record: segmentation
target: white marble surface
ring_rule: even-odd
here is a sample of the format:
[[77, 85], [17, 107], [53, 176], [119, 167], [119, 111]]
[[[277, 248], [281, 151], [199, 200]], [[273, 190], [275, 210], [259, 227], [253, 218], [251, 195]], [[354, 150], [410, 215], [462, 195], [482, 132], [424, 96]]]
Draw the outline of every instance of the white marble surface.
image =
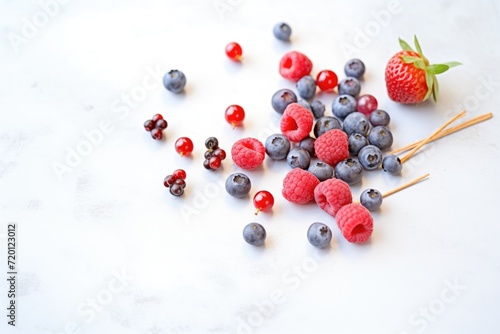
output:
[[[347, 243], [340, 234], [333, 219], [314, 205], [296, 207], [281, 198], [281, 181], [288, 168], [285, 164], [266, 161], [263, 169], [249, 173], [254, 185], [251, 194], [263, 188], [275, 193], [275, 212], [254, 217], [251, 201], [230, 198], [222, 188], [223, 179], [235, 169], [227, 158], [223, 171], [213, 173], [202, 169], [203, 140], [214, 134], [228, 152], [235, 139], [245, 136], [265, 137], [276, 129], [278, 119], [270, 105], [270, 97], [278, 88], [294, 86], [277, 75], [279, 57], [290, 48], [305, 52], [314, 61], [314, 72], [328, 67], [342, 74], [342, 66], [349, 56], [341, 49], [348, 44], [357, 48], [353, 54], [363, 59], [368, 69], [362, 92], [377, 95], [380, 107], [391, 112], [396, 148], [426, 136], [466, 105], [469, 118], [499, 109], [500, 73], [497, 63], [500, 55], [498, 5], [495, 1], [373, 1], [229, 1], [68, 1], [54, 9], [55, 14], [44, 24], [39, 1], [0, 1], [0, 272], [6, 272], [6, 223], [17, 222], [19, 229], [18, 327], [6, 326], [7, 281], [0, 280], [0, 333], [151, 333], [472, 333], [497, 333], [500, 302], [499, 152], [498, 118], [432, 144], [407, 164], [402, 177], [391, 177], [380, 172], [370, 173], [352, 191], [357, 196], [367, 186], [386, 191], [428, 171], [432, 177], [418, 186], [387, 199], [381, 211], [374, 214], [376, 228], [370, 243], [360, 246]], [[457, 60], [465, 64], [441, 76], [440, 102], [404, 107], [391, 102], [386, 95], [383, 74], [386, 61], [398, 49], [397, 36], [410, 40], [417, 33], [428, 58], [435, 62]], [[330, 224], [335, 236], [331, 249], [317, 252], [305, 239], [306, 228], [315, 220]], [[171, 68], [183, 69], [189, 79], [185, 96], [171, 95], [154, 81]], [[243, 225], [255, 220], [265, 225], [269, 237], [265, 249], [248, 246], [240, 237]], [[177, 168], [186, 168], [188, 188], [184, 198], [173, 198], [161, 184], [164, 176]], [[155, 143], [142, 128], [143, 121], [159, 111], [170, 122], [165, 141]], [[244, 106], [248, 114], [244, 129], [233, 130], [223, 121], [223, 109], [233, 102]], [[283, 19], [293, 27], [293, 44], [285, 46], [272, 38], [272, 26]], [[195, 141], [194, 159], [180, 158], [173, 150], [174, 139], [185, 134]], [[243, 65], [232, 64], [224, 55], [224, 45], [234, 39], [242, 44], [245, 56]], [[65, 164], [70, 150], [91, 150], [58, 178], [54, 163]], [[34, 20], [41, 26], [14, 46], [9, 40]], [[85, 147], [86, 134], [104, 126], [105, 134], [89, 147]], [[396, 4], [397, 13], [378, 17], [387, 21], [377, 23], [375, 14]], [[372, 36], [363, 41], [357, 34], [366, 29]], [[121, 101], [136, 93], [129, 107]], [[329, 105], [333, 96], [320, 97]]]

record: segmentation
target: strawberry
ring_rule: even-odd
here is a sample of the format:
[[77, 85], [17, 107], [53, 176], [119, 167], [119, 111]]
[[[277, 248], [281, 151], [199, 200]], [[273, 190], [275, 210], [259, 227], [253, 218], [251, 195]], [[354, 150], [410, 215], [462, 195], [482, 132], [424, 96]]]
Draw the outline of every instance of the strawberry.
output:
[[399, 38], [399, 42], [403, 50], [395, 54], [388, 62], [385, 72], [385, 77], [388, 94], [391, 100], [405, 104], [414, 104], [422, 102], [428, 99], [432, 93], [434, 101], [437, 101], [438, 91], [438, 83], [436, 79], [436, 75], [447, 71], [449, 68], [461, 65], [459, 62], [450, 62], [430, 65], [428, 60], [423, 54], [417, 38], [415, 35], [414, 40], [416, 52], [404, 41]]

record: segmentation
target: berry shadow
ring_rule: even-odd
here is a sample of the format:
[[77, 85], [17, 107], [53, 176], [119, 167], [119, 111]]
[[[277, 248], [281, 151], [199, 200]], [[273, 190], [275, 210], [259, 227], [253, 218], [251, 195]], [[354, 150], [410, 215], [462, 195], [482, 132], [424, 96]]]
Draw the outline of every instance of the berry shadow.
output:
[[287, 42], [274, 39], [273, 42], [273, 46], [272, 46], [274, 51], [279, 54], [283, 54], [290, 51], [292, 47], [292, 41], [287, 41]]
[[192, 94], [193, 89], [191, 84], [185, 87], [185, 88], [182, 92], [178, 93], [173, 93], [166, 91], [165, 91], [163, 99], [170, 106], [174, 106], [181, 105], [185, 100], [187, 95]]
[[224, 63], [224, 67], [227, 73], [238, 73], [242, 71], [244, 64], [246, 61], [245, 57], [244, 59], [243, 57], [240, 62], [239, 60], [238, 62], [227, 59]]

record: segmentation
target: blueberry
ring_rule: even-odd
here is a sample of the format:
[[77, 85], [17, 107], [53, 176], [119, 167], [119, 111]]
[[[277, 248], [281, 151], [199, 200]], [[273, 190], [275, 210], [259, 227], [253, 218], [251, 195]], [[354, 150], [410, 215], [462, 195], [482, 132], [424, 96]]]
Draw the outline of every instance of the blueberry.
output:
[[308, 75], [306, 75], [297, 81], [296, 86], [298, 93], [299, 96], [306, 100], [309, 100], [313, 98], [316, 92], [316, 84], [315, 80], [312, 76]]
[[305, 170], [309, 167], [310, 161], [310, 154], [305, 150], [301, 148], [295, 148], [291, 150], [290, 151], [287, 156], [287, 162], [291, 168], [300, 168]]
[[342, 125], [340, 121], [336, 118], [332, 116], [324, 116], [319, 119], [316, 122], [314, 126], [314, 130], [313, 131], [316, 138], [317, 138], [324, 133], [330, 130], [335, 129], [342, 129]]
[[353, 112], [348, 115], [344, 120], [343, 125], [343, 129], [349, 137], [352, 133], [358, 133], [366, 136], [370, 129], [370, 124], [368, 118], [364, 114], [357, 112]]
[[183, 72], [179, 70], [172, 70], [170, 71], [164, 75], [163, 80], [163, 84], [165, 88], [169, 91], [173, 93], [180, 93], [183, 91], [186, 84], [186, 78]]
[[365, 66], [363, 62], [361, 60], [357, 59], [351, 59], [345, 64], [344, 71], [347, 77], [354, 77], [358, 79], [362, 78], [365, 72]]
[[367, 145], [360, 150], [358, 154], [359, 163], [363, 166], [364, 169], [369, 170], [374, 170], [378, 168], [382, 161], [382, 154], [380, 150], [377, 146], [371, 145]]
[[324, 116], [325, 110], [325, 105], [319, 100], [313, 100], [310, 104], [311, 109], [315, 119], [318, 119]]
[[400, 158], [395, 155], [389, 154], [384, 157], [382, 164], [382, 168], [387, 172], [393, 175], [398, 175], [401, 173], [402, 169], [402, 164]]
[[338, 85], [338, 91], [339, 95], [343, 95], [345, 94], [350, 95], [354, 97], [356, 97], [360, 94], [361, 86], [359, 80], [354, 77], [345, 77]]
[[367, 145], [368, 145], [368, 141], [366, 137], [361, 134], [357, 133], [354, 133], [350, 135], [348, 139], [349, 151], [353, 156], [357, 156], [360, 150]]
[[385, 126], [389, 125], [390, 121], [390, 117], [388, 113], [386, 111], [382, 110], [379, 109], [374, 111], [370, 114], [369, 119], [370, 123], [374, 126]]
[[335, 178], [342, 180], [350, 185], [356, 184], [361, 181], [363, 173], [363, 168], [357, 160], [352, 158], [347, 159], [342, 161], [338, 163], [335, 167]]
[[332, 104], [332, 113], [337, 117], [341, 119], [343, 119], [348, 115], [351, 113], [356, 111], [357, 102], [355, 98], [350, 95], [343, 94], [345, 95], [340, 95], [335, 98]]
[[366, 208], [370, 211], [374, 211], [378, 209], [379, 209], [382, 204], [383, 200], [382, 194], [377, 190], [373, 189], [365, 189], [360, 196], [360, 203]]
[[320, 161], [315, 161], [310, 164], [308, 171], [317, 177], [319, 181], [325, 181], [325, 180], [333, 178], [334, 171], [332, 167], [324, 162]]
[[244, 197], [250, 192], [251, 186], [251, 182], [247, 175], [240, 173], [231, 174], [226, 180], [225, 186], [226, 191], [232, 196], [240, 198]]
[[257, 223], [251, 223], [247, 225], [246, 225], [243, 230], [243, 237], [246, 242], [252, 245], [256, 246], [260, 246], [265, 243], [266, 235], [266, 231], [262, 225]]
[[303, 107], [307, 109], [312, 112], [311, 106], [310, 106], [309, 102], [303, 99], [300, 99], [297, 103]]
[[286, 107], [291, 103], [296, 103], [297, 101], [297, 97], [295, 93], [289, 89], [279, 89], [272, 97], [272, 106], [275, 111], [281, 114], [285, 111]]
[[384, 150], [389, 148], [392, 146], [393, 142], [393, 136], [391, 132], [387, 127], [383, 126], [375, 126], [370, 132], [368, 136], [368, 140], [371, 145], [377, 146], [380, 150]]
[[329, 227], [322, 223], [316, 222], [311, 224], [307, 232], [307, 238], [310, 243], [314, 246], [319, 248], [323, 248], [329, 245], [331, 241], [332, 237], [332, 233]]
[[280, 160], [285, 159], [287, 155], [290, 150], [291, 144], [287, 137], [283, 135], [279, 134], [275, 134], [268, 137], [265, 142], [265, 146], [266, 152], [271, 159], [276, 160]]
[[273, 29], [273, 33], [275, 37], [279, 40], [286, 42], [290, 41], [291, 31], [292, 33], [291, 28], [287, 23], [282, 22], [277, 24], [276, 24]]
[[309, 136], [305, 138], [299, 142], [298, 147], [303, 149], [307, 151], [310, 155], [310, 157], [311, 157], [315, 156], [315, 150], [314, 145], [315, 139]]

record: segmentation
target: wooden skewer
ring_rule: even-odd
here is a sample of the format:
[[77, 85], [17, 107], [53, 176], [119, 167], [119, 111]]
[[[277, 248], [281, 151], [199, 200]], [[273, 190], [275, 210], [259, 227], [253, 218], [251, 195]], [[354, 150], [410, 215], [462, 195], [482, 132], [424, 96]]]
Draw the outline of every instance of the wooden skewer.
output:
[[404, 163], [403, 164], [408, 160], [422, 147], [427, 143], [432, 140], [432, 138], [438, 134], [445, 128], [450, 124], [456, 120], [462, 117], [467, 113], [464, 109], [463, 111], [453, 117], [427, 138], [422, 141], [416, 146], [406, 155], [402, 158], [401, 159], [401, 163]]
[[[459, 131], [476, 124], [492, 118], [494, 114], [488, 113], [473, 118], [460, 124], [440, 132], [432, 138], [429, 142], [431, 142], [451, 134]], [[424, 140], [421, 140], [408, 145], [390, 152], [389, 154], [395, 154], [413, 149], [415, 147], [420, 144]]]
[[382, 195], [383, 198], [385, 198], [393, 194], [411, 186], [417, 183], [426, 178], [431, 174], [428, 173], [424, 175], [405, 184], [392, 190], [387, 192]]

